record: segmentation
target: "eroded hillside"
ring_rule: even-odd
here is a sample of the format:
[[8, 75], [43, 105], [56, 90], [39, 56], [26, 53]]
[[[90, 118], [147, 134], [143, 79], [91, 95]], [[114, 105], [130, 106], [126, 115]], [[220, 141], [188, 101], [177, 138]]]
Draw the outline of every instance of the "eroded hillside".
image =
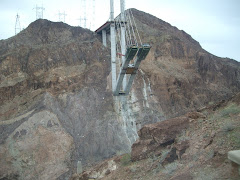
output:
[[148, 180], [154, 179], [165, 180], [179, 180], [228, 179], [235, 180], [239, 179], [238, 167], [230, 162], [227, 157], [228, 151], [240, 149], [240, 93], [229, 100], [220, 102], [198, 110], [197, 112], [191, 112], [179, 117], [148, 125], [139, 130], [139, 140], [133, 144], [131, 154], [126, 154], [122, 156], [118, 156], [108, 160], [90, 169], [85, 170], [81, 175], [75, 174], [71, 180], [84, 180], [88, 178], [110, 180], [118, 180], [122, 179], [127, 180], [137, 179]]

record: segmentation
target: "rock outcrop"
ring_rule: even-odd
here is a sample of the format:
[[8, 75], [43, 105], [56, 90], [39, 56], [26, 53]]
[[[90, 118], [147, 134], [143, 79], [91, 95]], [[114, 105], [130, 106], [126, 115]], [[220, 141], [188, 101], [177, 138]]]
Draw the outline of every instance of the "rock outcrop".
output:
[[202, 114], [197, 112], [191, 112], [193, 113], [188, 113], [187, 115], [171, 119], [170, 119], [160, 122], [154, 124], [146, 125], [138, 131], [139, 138], [132, 146], [131, 157], [133, 162], [134, 161], [144, 159], [145, 159], [153, 155], [158, 156], [159, 156], [166, 147], [175, 144], [172, 148], [173, 154], [169, 155], [176, 159], [181, 158], [181, 156], [189, 146], [189, 141], [184, 141], [177, 143], [176, 140], [183, 133], [189, 128], [189, 123], [194, 120], [197, 119], [206, 117]]
[[[90, 31], [79, 27], [72, 27], [63, 23], [55, 23], [45, 20], [38, 20], [29, 25], [29, 27], [10, 39], [0, 41], [0, 156], [0, 165], [3, 170], [0, 174], [0, 178], [13, 178], [17, 177], [31, 179], [32, 175], [26, 176], [28, 169], [35, 171], [40, 179], [46, 178], [40, 175], [44, 172], [49, 178], [56, 178], [63, 179], [69, 177], [76, 168], [77, 161], [81, 160], [85, 166], [115, 155], [130, 152], [131, 146], [138, 138], [137, 131], [146, 124], [155, 123], [169, 118], [173, 118], [206, 105], [229, 97], [239, 91], [240, 85], [240, 68], [239, 63], [233, 60], [217, 57], [206, 52], [190, 35], [151, 15], [132, 9], [142, 40], [151, 44], [152, 49], [146, 60], [142, 63], [129, 96], [125, 97], [113, 97], [111, 91], [110, 50], [102, 45], [101, 38]], [[25, 158], [24, 147], [29, 147], [30, 155]], [[38, 151], [36, 147], [42, 147], [42, 153]], [[41, 160], [42, 154], [47, 154], [42, 157], [46, 160]], [[59, 156], [59, 162], [54, 156]], [[14, 147], [14, 152], [10, 151]]]
[[7, 179], [55, 179], [65, 173], [69, 171], [69, 163], [71, 160], [71, 155], [74, 148], [73, 138], [61, 127], [60, 122], [55, 114], [45, 110], [44, 110], [37, 113], [31, 112], [32, 115], [29, 116], [28, 120], [26, 120], [10, 134], [6, 140], [5, 144], [0, 146], [0, 160], [1, 168], [0, 173], [1, 177], [5, 177]]
[[[177, 117], [179, 118], [170, 119], [154, 124], [147, 125], [138, 131], [139, 139], [132, 146], [132, 156], [131, 156], [133, 161], [144, 159], [145, 159], [150, 156], [150, 154], [154, 153], [157, 155], [161, 154], [162, 150], [161, 146], [162, 147], [164, 148], [167, 146], [174, 144], [176, 140], [175, 140], [177, 136], [185, 130], [187, 129], [189, 122], [189, 118], [187, 117]], [[175, 150], [175, 155], [176, 153], [176, 148]]]

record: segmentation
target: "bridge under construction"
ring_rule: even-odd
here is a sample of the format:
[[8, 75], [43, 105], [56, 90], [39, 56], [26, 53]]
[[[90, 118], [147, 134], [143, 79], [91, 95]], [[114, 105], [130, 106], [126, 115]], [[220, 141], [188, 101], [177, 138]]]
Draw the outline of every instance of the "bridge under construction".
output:
[[133, 82], [138, 70], [141, 61], [145, 59], [149, 52], [151, 47], [149, 44], [143, 44], [139, 35], [136, 23], [132, 14], [131, 9], [125, 10], [125, 0], [120, 0], [120, 6], [121, 12], [116, 18], [114, 15], [114, 0], [110, 0], [110, 19], [104, 24], [95, 31], [96, 33], [101, 35], [102, 39], [103, 45], [107, 47], [107, 41], [110, 37], [111, 47], [111, 59], [112, 81], [112, 90], [114, 96], [128, 95], [131, 89]]

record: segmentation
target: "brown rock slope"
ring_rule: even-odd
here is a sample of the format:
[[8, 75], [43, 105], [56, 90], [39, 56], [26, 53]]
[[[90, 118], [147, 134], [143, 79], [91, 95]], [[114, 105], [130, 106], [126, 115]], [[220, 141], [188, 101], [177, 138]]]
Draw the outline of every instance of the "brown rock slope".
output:
[[[238, 62], [228, 59], [219, 58], [204, 51], [197, 42], [184, 32], [151, 15], [132, 9], [141, 36], [144, 42], [149, 42], [153, 47], [147, 58], [142, 64], [134, 83], [130, 96], [126, 98], [120, 98], [112, 97], [110, 77], [110, 52], [108, 48], [103, 47], [99, 37], [90, 31], [79, 27], [72, 27], [63, 23], [55, 23], [45, 20], [38, 20], [29, 25], [26, 29], [10, 39], [0, 41], [0, 165], [3, 170], [0, 173], [0, 178], [40, 179], [53, 178], [63, 179], [69, 177], [76, 169], [77, 161], [81, 160], [85, 166], [110, 157], [116, 154], [122, 154], [130, 151], [132, 145], [138, 137], [137, 131], [144, 125], [175, 117], [184, 113], [229, 97], [239, 91], [240, 85], [240, 67]], [[29, 175], [29, 170], [35, 173]]]
[[[0, 92], [0, 163], [1, 169], [0, 174], [0, 178], [39, 179], [54, 179], [60, 176], [65, 177], [65, 173], [73, 170], [79, 160], [83, 160], [85, 164], [100, 159], [108, 157], [115, 153], [116, 146], [126, 147], [123, 143], [118, 144], [112, 143], [110, 148], [107, 144], [112, 138], [112, 130], [106, 131], [107, 125], [111, 116], [112, 106], [112, 102], [111, 92], [106, 91], [107, 83], [106, 78], [109, 73], [109, 53], [102, 45], [91, 31], [76, 27], [72, 27], [62, 23], [55, 23], [45, 20], [37, 20], [26, 29], [16, 36], [4, 41], [0, 41], [0, 69], [1, 73]], [[98, 131], [103, 132], [100, 137]], [[114, 118], [110, 120], [114, 123]], [[118, 143], [117, 137], [114, 137]]]
[[74, 180], [91, 178], [108, 180], [112, 179], [119, 180], [121, 179], [128, 180], [136, 179], [143, 180], [157, 179], [162, 180], [177, 180], [226, 179], [236, 180], [240, 178], [238, 171], [238, 167], [230, 162], [227, 157], [227, 152], [231, 150], [236, 150], [240, 148], [240, 93], [229, 100], [220, 102], [199, 110], [198, 112], [192, 112], [180, 117], [170, 119], [150, 125], [145, 125], [138, 133], [140, 139], [133, 144], [131, 155], [127, 154], [110, 159], [84, 172], [80, 175], [75, 175], [71, 178]]
[[[195, 109], [200, 106], [206, 105], [210, 102], [214, 102], [229, 97], [239, 91], [240, 85], [239, 75], [240, 76], [239, 62], [225, 58], [219, 58], [203, 50], [198, 42], [193, 39], [185, 32], [181, 30], [181, 31], [167, 23], [149, 14], [133, 9], [131, 10], [135, 16], [136, 22], [143, 42], [148, 42], [153, 46], [147, 60], [140, 65], [145, 79], [151, 88], [153, 98], [160, 103], [162, 109], [166, 117], [174, 117]], [[136, 82], [142, 82], [139, 80], [134, 82], [139, 86]]]

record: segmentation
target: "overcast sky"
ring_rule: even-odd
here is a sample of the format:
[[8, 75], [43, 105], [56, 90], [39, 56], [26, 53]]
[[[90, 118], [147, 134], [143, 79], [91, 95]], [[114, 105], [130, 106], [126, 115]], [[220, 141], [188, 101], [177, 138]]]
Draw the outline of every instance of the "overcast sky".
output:
[[[135, 8], [151, 14], [167, 22], [181, 30], [184, 30], [200, 43], [203, 48], [213, 54], [222, 57], [228, 57], [240, 61], [240, 34], [240, 0], [126, 0], [126, 8]], [[0, 39], [6, 39], [15, 35], [15, 25], [17, 12], [19, 15], [21, 28], [25, 28], [36, 19], [36, 5], [44, 7], [43, 18], [53, 21], [59, 21], [58, 13], [66, 12], [65, 22], [73, 26], [78, 26], [80, 23], [79, 17], [83, 14], [81, 0], [0, 0]], [[95, 0], [95, 24], [91, 23], [91, 29], [94, 30], [108, 20], [109, 16], [109, 8], [110, 0]], [[87, 27], [90, 27], [90, 22], [93, 18], [92, 7], [91, 2], [94, 0], [86, 0], [86, 6], [88, 9], [87, 16], [88, 20]], [[120, 0], [115, 0], [116, 11], [119, 12]], [[61, 20], [63, 21], [63, 15]]]

